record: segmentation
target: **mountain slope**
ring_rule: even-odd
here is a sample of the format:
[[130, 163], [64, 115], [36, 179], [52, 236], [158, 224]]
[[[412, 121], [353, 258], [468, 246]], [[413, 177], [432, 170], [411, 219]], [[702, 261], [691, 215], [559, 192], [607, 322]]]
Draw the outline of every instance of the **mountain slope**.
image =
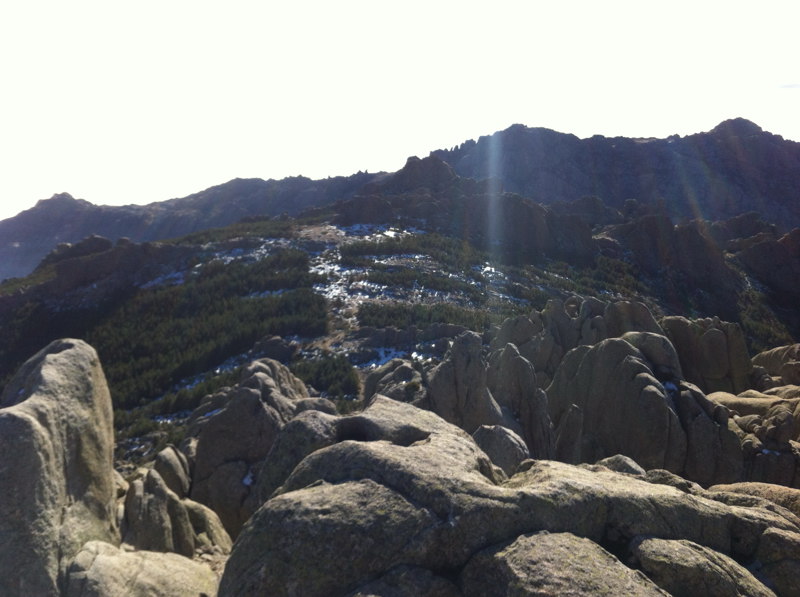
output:
[[376, 175], [358, 173], [347, 177], [338, 177], [315, 181], [304, 177], [294, 177], [281, 180], [236, 179], [189, 196], [146, 205], [100, 206], [73, 197], [66, 193], [58, 194], [13, 217], [0, 222], [0, 279], [28, 275], [44, 256], [60, 243], [74, 243], [94, 233], [114, 240], [125, 237], [135, 241], [150, 241], [176, 237], [212, 227], [224, 226], [249, 216], [274, 216], [282, 213], [295, 214], [310, 207], [350, 196], [361, 187], [374, 179]]
[[[776, 223], [783, 233], [800, 225], [800, 144], [764, 131], [748, 120], [728, 120], [707, 133], [663, 139], [639, 139], [595, 137], [584, 139], [546, 129], [515, 125], [498, 133], [465, 142], [457, 148], [431, 152], [451, 166], [457, 175], [479, 181], [495, 177], [505, 190], [544, 204], [575, 201], [590, 195], [599, 196], [607, 205], [622, 212], [636, 210], [635, 198], [640, 204], [663, 204], [671, 217], [703, 218], [713, 222], [756, 210], [766, 221]], [[236, 179], [186, 197], [140, 206], [108, 207], [77, 200], [66, 194], [57, 195], [16, 216], [0, 222], [0, 279], [27, 275], [56, 244], [63, 242], [76, 242], [94, 233], [114, 240], [123, 236], [141, 242], [175, 237], [211, 227], [220, 227], [250, 216], [296, 215], [303, 210], [374, 191], [388, 175], [360, 173], [315, 181], [300, 176], [281, 180]]]
[[757, 210], [767, 221], [779, 223], [788, 229], [800, 225], [800, 144], [767, 132], [746, 119], [724, 121], [711, 131], [684, 137], [673, 136], [666, 139], [641, 139], [594, 137], [585, 139], [544, 129], [518, 125], [449, 150], [440, 150], [432, 153], [451, 164], [459, 175], [479, 179], [494, 177], [501, 180], [506, 191], [518, 193], [543, 203], [575, 200], [587, 195], [597, 195], [610, 206], [623, 209], [626, 200], [633, 198], [645, 203], [655, 203], [663, 199], [671, 216], [718, 220]]

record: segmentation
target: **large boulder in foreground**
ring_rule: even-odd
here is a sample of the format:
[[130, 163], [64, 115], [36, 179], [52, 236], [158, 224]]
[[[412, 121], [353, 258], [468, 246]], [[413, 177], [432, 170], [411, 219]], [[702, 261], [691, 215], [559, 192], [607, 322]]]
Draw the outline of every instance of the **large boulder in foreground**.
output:
[[[443, 596], [452, 588], [442, 576], [460, 579], [460, 591], [470, 594], [466, 580], [498, 568], [498, 558], [493, 556], [526, 535], [539, 532], [566, 533], [585, 540], [592, 562], [603, 547], [607, 566], [587, 566], [573, 585], [561, 574], [561, 594], [578, 594], [582, 587], [623, 586], [624, 578], [640, 575], [621, 573], [632, 554], [634, 541], [646, 536], [689, 541], [753, 569], [760, 565], [758, 583], [774, 586], [779, 594], [791, 594], [790, 573], [800, 562], [800, 520], [788, 511], [763, 500], [721, 492], [706, 492], [695, 485], [688, 494], [673, 486], [648, 482], [645, 478], [611, 471], [603, 466], [577, 466], [551, 461], [528, 461], [508, 480], [465, 433], [433, 413], [376, 395], [365, 410], [343, 426], [337, 442], [310, 453], [245, 525], [234, 547], [220, 585], [220, 596], [267, 594], [317, 596], [345, 594], [368, 595], [377, 582], [385, 583], [402, 569], [406, 572], [407, 586], [437, 586]], [[529, 582], [547, 582], [547, 573], [530, 566]], [[498, 582], [496, 595], [517, 595], [512, 585], [504, 590]], [[576, 541], [567, 536], [557, 539], [562, 549]], [[485, 566], [473, 559], [481, 552], [489, 556]]]
[[96, 351], [81, 340], [59, 340], [50, 344], [24, 364], [0, 397], [0, 562], [0, 594], [6, 596], [59, 595], [58, 584], [67, 565], [87, 541], [98, 540], [118, 545], [113, 464], [113, 411], [107, 384]]

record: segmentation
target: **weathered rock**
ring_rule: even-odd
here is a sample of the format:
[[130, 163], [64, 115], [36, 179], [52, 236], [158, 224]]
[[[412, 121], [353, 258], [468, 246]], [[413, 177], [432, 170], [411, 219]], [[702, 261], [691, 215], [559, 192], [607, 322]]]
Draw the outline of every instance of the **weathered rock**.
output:
[[252, 353], [262, 357], [270, 359], [286, 364], [299, 352], [299, 344], [274, 335], [268, 336], [260, 340], [253, 346]]
[[710, 400], [727, 408], [732, 414], [731, 428], [738, 432], [744, 459], [744, 469], [741, 480], [758, 482], [773, 483], [795, 487], [800, 487], [800, 445], [797, 441], [800, 437], [800, 398], [787, 399], [757, 392], [751, 390], [738, 396], [718, 391], [708, 396]]
[[665, 485], [673, 487], [685, 493], [696, 495], [701, 495], [704, 490], [700, 485], [692, 481], [683, 478], [675, 474], [663, 469], [652, 469], [645, 472], [645, 478], [648, 482], [661, 485]]
[[144, 478], [133, 480], [125, 501], [125, 509], [124, 542], [133, 547], [143, 550], [166, 552], [175, 552], [188, 557], [194, 556], [195, 547], [194, 536], [188, 513], [176, 494], [170, 490], [156, 470], [150, 470]]
[[[582, 346], [568, 353], [547, 392], [550, 413], [557, 430], [557, 459], [569, 462], [592, 462], [616, 454], [627, 455], [647, 469], [664, 468], [705, 485], [739, 480], [742, 472], [742, 455], [738, 435], [728, 428], [728, 410], [710, 401], [695, 387], [679, 380], [680, 369], [668, 340], [662, 336], [645, 332], [629, 332], [621, 339], [611, 338], [591, 347]], [[663, 384], [653, 373], [654, 368], [658, 371]]]
[[68, 571], [65, 593], [65, 597], [106, 597], [120, 595], [128, 597], [198, 597], [204, 595], [210, 597], [216, 594], [217, 586], [216, 576], [208, 567], [176, 554], [143, 551], [125, 552], [109, 544], [98, 541], [91, 541], [77, 554]]
[[758, 239], [759, 241], [744, 247], [737, 254], [737, 259], [751, 275], [770, 288], [772, 292], [790, 301], [795, 300], [798, 296], [796, 281], [800, 275], [800, 258], [796, 253], [792, 238], [797, 238], [798, 234], [797, 228], [777, 241], [770, 235], [766, 235]]
[[800, 344], [793, 344], [776, 348], [762, 352], [754, 356], [752, 360], [753, 364], [764, 367], [769, 375], [774, 376], [780, 376], [785, 384], [800, 384], [800, 371], [798, 371], [800, 364]]
[[665, 317], [661, 323], [667, 336], [675, 347], [686, 380], [697, 385], [705, 393], [720, 391], [738, 393], [747, 390], [751, 385], [752, 363], [748, 354], [744, 336], [738, 324], [723, 322], [716, 318], [689, 320], [683, 317]]
[[546, 394], [538, 385], [534, 368], [528, 360], [521, 356], [515, 345], [507, 344], [501, 349], [491, 354], [487, 374], [487, 384], [493, 397], [500, 407], [518, 423], [521, 429], [521, 434], [532, 458], [551, 458], [554, 450], [554, 441], [552, 424], [548, 410]]
[[629, 332], [647, 332], [663, 336], [664, 332], [658, 324], [649, 310], [643, 303], [630, 301], [617, 301], [609, 303], [605, 310], [604, 317], [608, 338], [620, 337]]
[[217, 548], [224, 554], [230, 553], [233, 542], [216, 513], [208, 507], [189, 499], [183, 499], [181, 504], [187, 512], [194, 535], [194, 541], [196, 549], [209, 548]]
[[743, 455], [739, 437], [731, 426], [727, 409], [711, 401], [696, 387], [686, 382], [681, 382], [672, 396], [681, 425], [686, 434], [687, 441], [685, 465], [680, 473], [685, 477], [704, 485], [723, 482], [731, 482], [740, 480], [743, 473]]
[[[710, 498], [735, 495], [722, 493], [694, 495], [600, 467], [584, 468], [551, 461], [527, 460], [516, 475], [505, 482], [469, 436], [432, 413], [379, 396], [358, 416], [341, 418], [348, 421], [337, 442], [305, 457], [275, 494], [252, 517], [235, 544], [220, 586], [220, 596], [268, 593], [272, 595], [330, 595], [350, 592], [404, 565], [434, 571], [462, 572], [476, 553], [538, 531], [569, 533], [607, 546], [627, 546], [634, 537], [645, 535], [689, 541], [729, 556], [748, 567], [762, 557], [775, 568], [761, 575], [764, 582], [779, 582], [787, 568], [800, 562], [800, 521], [778, 506], [772, 510], [751, 502], [745, 506]], [[606, 580], [620, 572], [615, 567]]]
[[492, 396], [487, 386], [487, 365], [482, 354], [481, 337], [473, 332], [467, 332], [457, 337], [444, 360], [431, 371], [425, 405], [444, 419], [471, 433], [482, 425], [506, 424], [513, 427], [513, 423], [506, 422], [499, 406]]
[[7, 386], [0, 399], [0, 496], [0, 594], [9, 596], [58, 595], [58, 584], [68, 563], [87, 541], [96, 539], [114, 543], [119, 542], [115, 503], [116, 485], [113, 470], [113, 441], [112, 406], [106, 381], [96, 353], [90, 346], [79, 340], [60, 340], [52, 343], [25, 363]]
[[378, 579], [367, 583], [352, 593], [347, 597], [463, 597], [462, 593], [455, 584], [448, 580], [439, 576], [424, 568], [408, 566], [397, 566]]
[[663, 335], [650, 332], [627, 332], [620, 337], [642, 352], [650, 365], [655, 376], [662, 381], [675, 381], [684, 379], [677, 353], [669, 340]]
[[721, 491], [732, 492], [761, 497], [777, 504], [787, 509], [800, 518], [800, 490], [767, 483], [747, 482], [742, 483], [726, 484], [721, 484], [709, 487], [709, 491]]
[[519, 346], [524, 344], [543, 331], [543, 324], [538, 312], [532, 314], [533, 319], [530, 317], [522, 315], [504, 320], [492, 341], [490, 345], [492, 350], [500, 350], [510, 343]]
[[414, 402], [423, 399], [425, 395], [421, 373], [415, 369], [410, 361], [399, 359], [393, 359], [369, 373], [364, 383], [364, 398], [368, 399], [378, 393], [397, 400], [408, 402]]
[[597, 465], [600, 465], [605, 467], [612, 471], [642, 476], [646, 475], [646, 471], [631, 458], [623, 455], [618, 454], [613, 456], [602, 459], [596, 462]]
[[792, 534], [776, 528], [767, 528], [761, 536], [756, 554], [757, 561], [761, 564], [759, 575], [767, 585], [774, 589], [778, 595], [798, 595], [797, 579], [800, 578], [800, 549], [794, 540]]
[[515, 433], [507, 428], [497, 425], [492, 426], [481, 426], [471, 435], [476, 443], [489, 457], [494, 464], [498, 466], [509, 476], [513, 475], [520, 463], [524, 460], [530, 458], [530, 454], [524, 441]]
[[276, 436], [285, 423], [296, 414], [298, 402], [309, 398], [305, 385], [284, 366], [276, 361], [266, 359], [252, 363], [245, 371], [242, 382], [220, 397], [213, 397], [209, 400], [216, 408], [209, 411], [207, 406], [201, 405], [202, 417], [191, 425], [197, 438], [191, 498], [207, 505], [217, 513], [231, 536], [235, 537], [252, 511], [247, 505], [254, 482], [256, 470], [271, 448]]
[[247, 504], [250, 516], [269, 498], [276, 489], [282, 485], [294, 469], [305, 457], [318, 450], [337, 442], [339, 434], [337, 417], [316, 411], [309, 411], [300, 414], [282, 428], [275, 439], [268, 455], [260, 466], [256, 476], [256, 488]]
[[637, 538], [632, 543], [632, 550], [638, 564], [645, 573], [662, 588], [676, 597], [702, 595], [709, 597], [769, 597], [774, 595], [745, 568], [729, 557], [703, 546], [684, 540], [666, 540], [655, 538]]
[[489, 595], [516, 597], [551, 595], [615, 595], [662, 596], [667, 594], [640, 572], [632, 570], [607, 551], [592, 541], [567, 533], [543, 533], [519, 536], [511, 543], [489, 548], [477, 553], [466, 565], [461, 575], [461, 582], [465, 597], [478, 597]]
[[183, 498], [187, 496], [191, 485], [188, 462], [186, 456], [174, 447], [170, 445], [159, 452], [156, 456], [154, 468], [165, 482], [168, 488], [176, 494], [179, 498]]
[[645, 468], [665, 468], [679, 473], [683, 468], [686, 454], [686, 435], [663, 387], [652, 374], [642, 353], [626, 341], [619, 339], [608, 339], [592, 347], [581, 346], [567, 354], [547, 391], [550, 414], [559, 435], [567, 432], [560, 427], [575, 424], [569, 417], [565, 417], [574, 403], [584, 415], [579, 445], [560, 447], [578, 451], [574, 454], [555, 454], [560, 461], [577, 454], [577, 462], [595, 462], [600, 459], [617, 454], [629, 456]]

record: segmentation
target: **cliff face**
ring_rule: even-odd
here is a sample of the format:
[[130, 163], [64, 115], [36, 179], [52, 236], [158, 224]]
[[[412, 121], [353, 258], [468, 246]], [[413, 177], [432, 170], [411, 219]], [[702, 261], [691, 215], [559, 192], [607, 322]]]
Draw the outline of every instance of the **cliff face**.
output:
[[675, 136], [664, 139], [641, 139], [594, 137], [585, 139], [544, 129], [518, 125], [449, 150], [432, 152], [451, 165], [459, 175], [478, 179], [498, 177], [507, 191], [518, 193], [544, 203], [576, 200], [585, 195], [598, 195], [610, 206], [621, 209], [627, 199], [633, 198], [646, 203], [664, 202], [672, 216], [719, 220], [756, 210], [768, 221], [779, 222], [788, 229], [800, 225], [800, 207], [796, 201], [800, 179], [800, 144], [765, 131], [746, 119], [724, 121], [710, 132], [681, 137]]

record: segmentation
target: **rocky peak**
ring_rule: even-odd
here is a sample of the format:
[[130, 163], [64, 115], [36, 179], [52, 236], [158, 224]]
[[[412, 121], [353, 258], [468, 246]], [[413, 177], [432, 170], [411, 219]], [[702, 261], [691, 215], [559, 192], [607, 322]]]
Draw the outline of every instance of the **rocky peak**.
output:
[[730, 119], [722, 122], [711, 131], [712, 135], [725, 138], [746, 137], [757, 135], [764, 133], [763, 129], [756, 124], [744, 118], [738, 118]]
[[458, 177], [452, 167], [437, 156], [431, 155], [421, 159], [415, 156], [409, 157], [404, 167], [388, 180], [384, 187], [389, 192], [403, 192], [415, 190], [421, 188], [427, 188], [434, 192], [447, 188]]

